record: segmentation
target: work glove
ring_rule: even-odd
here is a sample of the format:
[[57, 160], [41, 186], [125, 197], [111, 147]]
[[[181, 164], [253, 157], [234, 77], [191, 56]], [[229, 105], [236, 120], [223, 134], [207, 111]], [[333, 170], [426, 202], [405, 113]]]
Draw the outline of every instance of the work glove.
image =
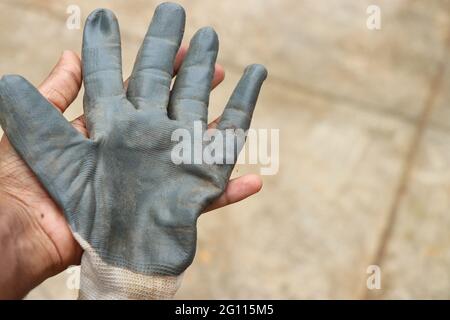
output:
[[[188, 52], [171, 90], [174, 60], [182, 39], [185, 22], [184, 9], [176, 4], [164, 3], [157, 8], [136, 60], [127, 90], [123, 87], [119, 25], [113, 13], [104, 9], [94, 11], [87, 19], [84, 31], [82, 54], [84, 87], [84, 110], [89, 137], [84, 137], [24, 78], [14, 75], [4, 76], [0, 82], [0, 123], [11, 143], [64, 212], [75, 238], [84, 250], [81, 265], [80, 298], [171, 298], [180, 284], [180, 276], [193, 260], [196, 247], [196, 221], [203, 209], [224, 191], [237, 157], [229, 148], [215, 148], [215, 156], [225, 160], [212, 163], [203, 161], [183, 161], [186, 155], [175, 152], [181, 143], [173, 137], [188, 132], [191, 138], [189, 143], [195, 150], [199, 146], [206, 148], [219, 138], [207, 141], [201, 136], [207, 129], [207, 110], [218, 47], [217, 35], [212, 28], [202, 28], [192, 38]], [[227, 143], [233, 142], [234, 152], [243, 147], [243, 138], [235, 129], [248, 129], [260, 88], [267, 74], [265, 68], [259, 65], [250, 65], [245, 71], [226, 107], [217, 128], [221, 132], [229, 131]]]

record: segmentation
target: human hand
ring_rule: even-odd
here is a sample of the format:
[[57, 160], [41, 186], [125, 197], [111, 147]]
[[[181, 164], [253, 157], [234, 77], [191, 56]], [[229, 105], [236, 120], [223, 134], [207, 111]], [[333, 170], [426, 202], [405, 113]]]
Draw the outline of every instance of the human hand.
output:
[[[0, 269], [2, 273], [0, 277], [0, 299], [13, 299], [22, 298], [33, 288], [47, 278], [60, 272], [69, 266], [80, 262], [82, 250], [73, 237], [68, 224], [60, 209], [40, 183], [35, 175], [12, 147], [7, 138], [4, 134], [0, 141], [0, 237], [5, 240], [1, 242], [2, 259], [0, 259]], [[81, 84], [81, 63], [76, 53], [65, 51], [58, 62], [44, 82], [39, 86], [39, 90], [53, 106], [62, 112], [71, 104], [78, 94]], [[81, 119], [77, 119], [72, 124], [83, 131], [83, 123]]]
[[[30, 290], [45, 279], [65, 270], [69, 265], [80, 265], [82, 250], [74, 238], [60, 208], [55, 203], [26, 164], [13, 148], [4, 134], [0, 141], [0, 217], [3, 229], [17, 230], [16, 225], [23, 225], [24, 235], [22, 241], [24, 250], [12, 250], [10, 258], [4, 253], [0, 266], [3, 276], [0, 282], [0, 298], [21, 298]], [[70, 51], [65, 51], [49, 75], [38, 88], [42, 95], [60, 111], [64, 113], [77, 96], [81, 85], [81, 62], [78, 56]], [[207, 211], [234, 203], [258, 192], [262, 186], [260, 176], [248, 174], [230, 181], [223, 195], [212, 203]], [[217, 64], [212, 83], [213, 89], [224, 80], [224, 72], [223, 67]], [[187, 52], [187, 47], [182, 46], [177, 55], [174, 65], [175, 76]], [[74, 127], [85, 135], [87, 134], [84, 117], [81, 116], [71, 122]], [[17, 247], [17, 241], [12, 241], [10, 246]], [[4, 219], [5, 213], [9, 211], [8, 218]], [[210, 125], [217, 123], [219, 119], [215, 119]], [[21, 261], [12, 265], [10, 261]], [[31, 277], [23, 276], [30, 273]], [[124, 83], [125, 88], [128, 81]]]
[[[96, 118], [98, 122], [96, 124], [95, 117], [97, 116], [91, 116], [91, 120], [92, 120], [91, 124], [92, 126], [90, 132], [90, 136], [91, 140], [86, 139], [81, 137], [81, 135], [77, 135], [72, 129], [72, 131], [67, 127], [59, 120], [58, 115], [56, 112], [50, 113], [50, 109], [48, 109], [44, 104], [44, 101], [40, 100], [38, 104], [40, 108], [42, 108], [41, 112], [46, 112], [45, 117], [45, 118], [49, 117], [53, 118], [51, 123], [55, 123], [55, 126], [52, 131], [51, 136], [48, 136], [49, 132], [45, 130], [48, 130], [48, 128], [44, 128], [41, 126], [33, 127], [37, 124], [30, 124], [33, 130], [38, 136], [41, 135], [48, 138], [48, 141], [40, 142], [43, 140], [37, 141], [19, 141], [21, 140], [15, 142], [19, 144], [19, 145], [23, 142], [25, 142], [25, 144], [28, 150], [34, 151], [36, 152], [31, 152], [31, 155], [28, 153], [28, 159], [27, 159], [31, 167], [35, 169], [35, 171], [39, 171], [39, 168], [42, 163], [42, 161], [45, 161], [43, 165], [47, 165], [46, 169], [47, 173], [49, 171], [57, 170], [56, 171], [64, 169], [68, 170], [70, 168], [78, 167], [80, 166], [80, 162], [86, 160], [86, 156], [88, 157], [94, 153], [96, 154], [96, 157], [101, 156], [99, 155], [104, 155], [104, 151], [107, 154], [112, 156], [112, 158], [108, 159], [108, 164], [107, 166], [104, 162], [104, 164], [99, 163], [97, 158], [94, 160], [95, 164], [91, 168], [89, 164], [87, 169], [83, 169], [88, 171], [84, 172], [81, 172], [82, 175], [87, 172], [91, 172], [91, 169], [92, 171], [94, 166], [95, 168], [96, 173], [99, 168], [97, 167], [102, 167], [104, 168], [100, 168], [100, 176], [103, 177], [107, 176], [107, 170], [105, 170], [108, 166], [108, 165], [113, 164], [117, 160], [116, 164], [120, 166], [124, 166], [123, 158], [122, 160], [118, 160], [117, 157], [117, 152], [111, 153], [107, 149], [97, 154], [96, 153], [98, 151], [91, 151], [94, 149], [91, 149], [94, 144], [92, 144], [88, 141], [94, 140], [94, 142], [98, 142], [103, 139], [97, 139], [95, 136], [96, 131], [101, 133], [103, 128], [102, 129], [103, 124], [102, 124], [100, 119], [104, 119], [104, 117], [109, 118], [107, 109], [101, 106], [102, 102], [99, 107], [104, 108], [103, 110], [99, 108], [100, 112], [106, 112], [100, 118]], [[85, 82], [87, 91], [87, 95], [86, 95], [88, 103], [87, 101], [85, 104], [85, 109], [87, 106], [88, 119], [89, 121], [89, 111], [93, 110], [88, 108], [98, 107], [99, 105], [96, 100], [95, 103], [89, 102], [89, 98], [95, 98], [96, 93], [97, 94], [103, 94], [102, 90], [104, 90], [109, 91], [107, 90], [118, 88], [118, 82], [115, 81], [120, 79], [119, 78], [114, 76], [114, 72], [109, 75], [113, 77], [108, 77], [107, 82], [108, 80], [108, 84], [104, 83], [98, 82], [99, 78], [94, 81], [87, 79], [85, 74]], [[73, 159], [62, 159], [65, 165], [61, 165], [61, 163], [57, 164], [58, 168], [55, 169], [52, 162], [49, 155], [47, 154], [40, 154], [38, 153], [42, 151], [37, 150], [40, 149], [36, 146], [40, 143], [44, 143], [47, 147], [52, 146], [50, 147], [55, 148], [55, 143], [59, 144], [58, 145], [58, 147], [62, 143], [66, 143], [69, 141], [73, 142], [70, 145], [73, 150], [73, 148], [77, 149], [76, 152], [72, 152], [72, 155], [75, 155], [75, 157], [70, 157]], [[228, 168], [222, 171], [223, 172], [217, 171], [215, 172], [216, 176], [213, 175], [208, 178], [210, 179], [214, 179], [219, 178], [220, 181], [218, 181], [219, 185], [220, 186], [216, 186], [215, 190], [211, 190], [211, 188], [210, 188], [203, 190], [205, 192], [201, 192], [194, 194], [200, 198], [198, 199], [203, 199], [204, 204], [200, 204], [201, 209], [205, 208], [207, 203], [209, 203], [209, 199], [215, 198], [217, 196], [222, 192], [228, 178], [229, 174], [232, 171]], [[61, 193], [65, 194], [64, 193], [66, 188], [70, 188], [70, 184], [79, 177], [78, 175], [74, 176], [73, 176], [68, 179], [69, 184], [63, 184], [59, 186], [61, 188], [54, 189], [50, 188], [50, 192], [51, 192], [53, 197], [58, 199], [63, 208], [66, 209], [69, 207], [68, 213], [66, 210], [66, 214], [70, 213], [74, 211], [81, 211], [79, 210], [81, 209], [76, 206], [72, 208], [72, 204], [69, 204], [65, 202], [68, 198], [71, 203], [74, 199], [76, 203], [78, 200], [80, 203], [83, 202], [81, 198], [77, 199], [77, 196], [73, 195], [71, 195], [66, 199], [62, 199]], [[92, 22], [91, 28], [94, 28], [96, 23], [97, 23], [97, 27], [100, 26], [101, 32], [105, 32], [106, 31], [107, 33], [111, 31], [109, 28], [115, 28], [114, 23], [114, 18], [109, 17], [105, 17], [105, 13], [104, 13], [100, 11], [96, 13], [101, 15], [101, 17], [96, 19], [93, 18], [94, 22], [90, 21]], [[32, 88], [26, 83], [21, 83], [21, 79], [17, 79], [15, 78], [13, 79], [8, 79], [13, 82], [11, 84], [11, 82], [6, 84], [6, 95], [9, 98], [8, 94], [10, 90], [12, 91], [17, 89], [16, 86], [22, 86], [23, 92], [30, 93], [30, 91], [33, 95], [32, 90]], [[118, 119], [122, 120], [126, 120], [126, 121], [130, 120], [129, 126], [130, 125], [132, 126], [126, 130], [125, 131], [129, 130], [133, 131], [133, 127], [136, 125], [138, 126], [144, 124], [140, 121], [142, 120], [146, 120], [146, 122], [153, 120], [154, 119], [142, 117], [142, 115], [139, 117], [132, 116], [131, 119], [128, 119], [129, 115], [128, 115], [124, 118]], [[66, 177], [60, 177], [63, 176], [63, 172], [58, 172], [60, 173], [55, 176], [51, 177], [51, 181], [47, 180], [48, 178], [45, 173], [41, 171], [41, 177], [40, 175], [41, 181], [42, 181], [47, 185], [53, 184], [53, 180], [59, 181], [60, 184], [63, 180], [67, 180]], [[138, 182], [141, 181], [146, 178], [151, 180], [155, 178], [155, 177], [150, 171], [149, 176], [145, 177], [145, 170], [138, 170], [134, 172], [131, 170], [132, 171], [133, 179], [134, 180]], [[129, 209], [124, 203], [120, 203], [120, 199], [118, 199], [119, 201], [119, 206], [123, 205], [122, 210], [117, 211], [116, 212], [114, 208], [108, 208], [104, 211], [107, 213], [110, 212], [108, 213], [114, 212], [112, 213], [114, 214], [110, 215], [110, 220], [112, 220], [118, 217], [120, 221], [120, 215], [121, 217], [120, 211], [125, 211]], [[139, 107], [141, 101], [136, 100], [135, 97], [129, 95], [129, 100], [132, 101], [136, 102], [133, 104], [130, 103], [121, 99], [119, 99], [119, 104], [121, 103], [125, 103], [125, 108], [128, 108], [128, 106], [134, 106]], [[137, 153], [137, 158], [135, 159], [139, 160], [142, 156], [142, 154], [138, 154], [143, 150], [139, 150], [140, 146], [128, 146], [130, 145], [125, 146], [128, 152], [133, 152]], [[93, 61], [96, 62], [91, 65], [93, 66], [89, 66], [89, 62], [85, 62], [85, 70], [90, 70], [89, 69], [90, 67], [95, 68], [103, 65], [105, 61], [103, 60], [104, 56], [100, 55], [102, 59], [101, 61]], [[174, 129], [180, 127], [180, 123], [177, 123], [175, 127], [173, 123], [178, 121], [171, 121], [170, 119], [164, 120], [166, 119], [159, 119], [157, 120], [162, 120], [163, 124], [164, 124], [162, 128], [166, 126], [170, 126], [174, 127], [171, 129]], [[134, 86], [139, 86], [143, 83], [145, 83], [145, 79], [140, 79], [143, 81], [135, 81], [134, 85], [133, 82], [131, 84], [134, 89], [128, 90], [128, 93], [135, 91], [139, 94], [139, 88], [133, 87]], [[139, 245], [139, 239], [141, 242], [143, 237], [144, 238], [143, 243], [147, 245], [151, 242], [149, 238], [144, 234], [143, 233], [142, 238], [138, 237], [138, 241], [137, 245]], [[62, 157], [65, 158], [64, 155], [55, 149], [48, 149], [53, 153], [52, 156], [56, 156], [60, 158]], [[180, 271], [184, 270], [186, 264], [190, 263], [190, 261], [183, 261], [181, 266], [177, 266], [181, 268], [174, 271], [179, 273]], [[209, 81], [211, 81], [211, 77], [212, 73], [210, 71], [212, 67], [210, 64], [207, 70], [206, 70], [208, 74], [204, 75], [205, 78], [209, 78]], [[133, 194], [136, 190], [136, 185], [132, 185], [130, 190], [127, 192], [122, 193], [126, 195]], [[16, 125], [14, 117], [12, 119], [7, 117], [7, 118], [4, 123], [8, 124], [12, 122], [13, 126]], [[126, 228], [119, 220], [118, 223], [113, 223], [112, 227]], [[118, 104], [118, 101], [114, 99], [110, 100], [108, 98], [108, 105], [109, 103], [113, 106]], [[143, 164], [145, 165], [148, 170], [150, 170], [152, 166], [152, 162], [150, 158], [149, 159], [148, 163]], [[100, 40], [102, 35], [98, 33], [100, 31], [98, 30], [94, 31], [91, 31], [93, 32], [89, 34], [94, 36], [96, 37], [100, 35]], [[89, 183], [85, 181], [83, 181], [79, 182], [83, 185], [83, 188], [89, 188]], [[39, 113], [35, 114], [37, 110], [30, 110], [32, 115], [39, 118]], [[150, 193], [154, 192], [155, 194], [154, 189], [151, 188], [156, 188], [154, 186], [149, 188], [151, 189], [147, 189], [144, 191], [150, 191]], [[114, 116], [117, 117], [117, 113], [120, 113], [122, 110], [116, 107], [116, 111]], [[90, 234], [86, 234], [85, 230], [82, 230], [83, 236], [89, 238]], [[113, 186], [116, 185], [121, 182], [119, 181], [114, 181], [114, 178], [111, 185]], [[119, 59], [113, 59], [109, 61], [106, 58], [106, 63], [115, 62]], [[165, 236], [167, 236], [168, 235], [163, 232], [160, 238], [156, 237], [156, 239], [161, 239]], [[198, 177], [191, 177], [188, 173], [185, 177], [192, 178], [196, 181]], [[192, 250], [192, 240], [190, 240], [188, 246], [190, 246], [189, 250]], [[215, 55], [211, 60], [211, 56], [210, 55], [209, 63], [214, 62], [213, 60], [215, 60]], [[229, 114], [228, 113], [228, 117], [224, 117], [226, 118], [224, 122], [225, 123], [230, 120]], [[208, 82], [207, 86], [205, 82], [201, 84], [207, 89], [208, 85], [209, 87], [209, 82]], [[72, 224], [72, 228], [76, 230], [79, 226]], [[133, 147], [139, 147], [138, 150], [139, 152], [133, 151]], [[20, 138], [25, 140], [30, 138], [29, 136], [25, 136]], [[100, 190], [101, 190], [102, 186], [95, 186], [95, 189]], [[197, 213], [193, 212], [193, 216], [189, 218], [196, 218]], [[121, 244], [119, 240], [119, 245], [117, 246], [124, 248], [124, 243]], [[132, 259], [126, 259], [126, 261], [131, 261], [131, 264], [133, 264], [133, 257], [130, 258]], [[120, 50], [120, 44], [117, 46], [113, 44], [109, 47], [114, 47], [118, 47]], [[19, 107], [22, 108], [27, 108], [27, 104], [24, 104]], [[55, 136], [54, 133], [55, 131], [59, 131], [60, 135]], [[152, 148], [151, 148], [147, 146], [148, 150], [146, 151], [152, 153]], [[107, 46], [106, 45], [103, 49], [101, 44], [99, 48], [95, 48], [101, 50], [106, 48]], [[107, 71], [105, 72], [113, 71], [113, 69], [108, 69], [108, 68], [102, 71]], [[96, 202], [100, 200], [96, 198], [95, 199], [95, 195], [92, 201]], [[185, 194], [181, 196], [185, 200], [189, 200], [186, 198], [186, 194]], [[189, 72], [186, 72], [185, 75], [188, 79], [189, 77]], [[103, 40], [105, 41], [109, 41], [112, 39], [108, 38], [108, 39], [104, 38]], [[173, 57], [176, 51], [174, 52], [169, 52], [169, 56], [171, 53]], [[36, 99], [40, 99], [40, 97], [36, 95], [33, 97]], [[176, 245], [171, 249], [180, 249]], [[161, 98], [161, 95], [156, 94], [156, 98]], [[207, 90], [203, 90], [207, 93], [205, 94], [209, 94], [209, 89]], [[35, 154], [40, 156], [36, 158], [32, 156]], [[158, 163], [162, 167], [168, 163], [164, 164]], [[114, 32], [113, 30], [112, 35], [113, 41], [114, 39]], [[31, 119], [27, 119], [27, 121], [36, 121], [32, 119]], [[48, 167], [49, 163], [52, 163], [52, 167]], [[87, 197], [89, 198], [84, 200], [88, 200], [88, 204], [86, 205], [89, 205], [89, 201], [90, 197]], [[190, 254], [188, 258], [192, 258], [193, 254]], [[156, 148], [162, 147], [162, 145], [157, 145]], [[115, 124], [120, 126], [121, 122], [119, 122]], [[156, 127], [160, 130], [159, 123]], [[27, 152], [22, 149], [22, 153], [27, 153]], [[167, 151], [172, 146], [167, 147], [166, 145]], [[91, 94], [90, 96], [89, 90], [91, 87]], [[222, 199], [222, 202], [219, 201], [219, 204], [224, 203]], [[175, 223], [179, 223], [181, 221], [174, 221]], [[162, 273], [161, 270], [157, 271], [158, 273]], [[86, 36], [85, 38], [85, 42], [87, 42], [90, 40], [86, 40]], [[114, 147], [119, 147], [122, 145], [118, 144], [120, 145], [118, 145]], [[138, 228], [135, 223], [134, 228]], [[96, 43], [99, 39], [95, 38]], [[90, 211], [88, 210], [81, 210], [84, 213], [84, 211]], [[88, 72], [88, 78], [91, 73]], [[112, 92], [106, 92], [108, 97], [108, 94]], [[19, 126], [22, 124], [18, 123], [16, 124]], [[128, 160], [132, 160], [133, 158], [132, 156], [131, 159], [129, 158]], [[124, 253], [123, 250], [119, 255]], [[109, 134], [113, 134], [113, 132], [109, 132]], [[95, 143], [96, 147], [94, 148], [97, 148], [97, 143]], [[106, 188], [110, 185], [108, 184], [107, 183]], [[181, 247], [181, 251], [185, 250]], [[151, 256], [150, 260], [154, 259], [154, 257], [152, 258]], [[111, 36], [111, 32], [108, 36], [108, 37]], [[91, 82], [91, 85], [88, 85], [89, 82]], [[257, 79], [256, 79], [255, 81], [261, 81]], [[8, 131], [8, 127], [7, 126], [6, 131]], [[20, 145], [19, 147], [19, 151], [21, 149]], [[78, 157], [78, 164], [77, 161], [77, 155]], [[211, 31], [207, 30], [205, 31], [209, 32]], [[178, 110], [182, 112], [184, 110]], [[118, 148], [114, 148], [115, 151]], [[109, 160], [113, 160], [110, 163]], [[184, 175], [187, 172], [183, 172]], [[205, 172], [206, 175], [209, 172]], [[83, 206], [87, 204], [85, 204], [80, 205]], [[81, 216], [77, 216], [78, 219]], [[97, 124], [97, 128], [95, 128], [95, 127]], [[75, 167], [73, 163], [77, 164], [75, 165]], [[70, 175], [72, 173], [69, 173], [69, 177]], [[89, 46], [86, 47], [89, 49]], [[112, 115], [110, 114], [109, 114], [110, 117]], [[149, 130], [151, 130], [151, 125], [150, 128]], [[157, 195], [159, 193], [157, 192], [156, 192]], [[133, 225], [133, 222], [130, 224]], [[195, 247], [195, 243], [194, 244], [194, 249]], [[111, 43], [107, 44], [111, 45]], [[86, 67], [86, 63], [88, 64]], [[190, 76], [192, 77], [192, 73]], [[112, 79], [112, 83], [110, 82]], [[22, 103], [24, 102], [26, 101], [22, 101]], [[99, 128], [98, 126], [99, 124], [100, 126]], [[142, 168], [140, 169], [144, 169], [146, 168]], [[164, 169], [163, 167], [163, 171], [164, 173]], [[193, 227], [195, 228], [195, 224]], [[99, 238], [103, 238], [103, 236]], [[208, 37], [208, 35], [205, 36]], [[199, 44], [196, 45], [199, 46]], [[252, 72], [252, 70], [249, 71]], [[14, 86], [11, 85], [14, 84]], [[109, 126], [109, 124], [106, 125]], [[156, 230], [155, 233], [157, 233]], [[180, 262], [177, 263], [180, 264]], [[133, 266], [136, 267], [136, 265]], [[96, 22], [94, 21], [97, 20]], [[107, 29], [102, 29], [105, 28]], [[195, 63], [195, 58], [194, 61]], [[95, 76], [95, 71], [94, 74]], [[248, 74], [247, 77], [248, 79]], [[121, 79], [120, 82], [121, 84]], [[176, 89], [176, 84], [175, 87]], [[104, 98], [100, 99], [101, 100]], [[176, 114], [176, 109], [175, 112]], [[169, 139], [170, 141], [170, 136]], [[123, 144], [122, 147], [124, 146]], [[212, 168], [215, 169], [217, 168]], [[85, 209], [87, 208], [82, 208]], [[94, 232], [95, 234], [95, 229]], [[170, 271], [169, 274], [171, 273]], [[195, 242], [195, 238], [194, 241]]]
[[[6, 264], [0, 267], [3, 272], [4, 280], [0, 280], [0, 298], [19, 298], [24, 296], [28, 291], [47, 278], [57, 274], [71, 265], [78, 265], [81, 260], [82, 249], [73, 236], [61, 210], [55, 203], [26, 164], [13, 148], [4, 134], [0, 141], [0, 217], [5, 216], [7, 210], [10, 214], [8, 219], [2, 219], [2, 228], [16, 230], [14, 226], [18, 224], [25, 226], [23, 239], [25, 251], [13, 250], [9, 260], [5, 253], [1, 261]], [[38, 88], [42, 95], [63, 113], [75, 99], [80, 89], [82, 76], [81, 71], [81, 62], [78, 56], [70, 51], [65, 51], [49, 75]], [[249, 174], [230, 181], [223, 195], [218, 199], [207, 209], [211, 210], [234, 203], [258, 192], [261, 187], [261, 180], [258, 176]], [[213, 89], [224, 80], [224, 72], [222, 66], [216, 64], [212, 85]], [[177, 55], [174, 65], [175, 76], [187, 52], [187, 47], [182, 46]], [[72, 121], [72, 125], [83, 134], [87, 134], [84, 117], [81, 116]], [[21, 267], [16, 270], [17, 276], [13, 276], [5, 270], [12, 268], [8, 261], [18, 260], [22, 262], [13, 265]], [[217, 123], [219, 119], [215, 119], [210, 125]], [[32, 274], [32, 277], [25, 277], [24, 274]], [[18, 245], [16, 240], [11, 246]], [[128, 81], [124, 83], [125, 88]]]

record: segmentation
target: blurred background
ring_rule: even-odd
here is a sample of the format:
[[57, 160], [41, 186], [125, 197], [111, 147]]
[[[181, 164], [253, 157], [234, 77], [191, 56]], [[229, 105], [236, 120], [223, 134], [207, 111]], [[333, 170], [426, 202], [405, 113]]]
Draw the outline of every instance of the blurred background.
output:
[[[253, 128], [280, 129], [280, 167], [277, 175], [263, 177], [264, 187], [259, 194], [243, 202], [206, 214], [199, 219], [198, 251], [193, 265], [186, 271], [183, 284], [175, 298], [272, 298], [276, 299], [331, 298], [355, 299], [428, 298], [450, 299], [450, 0], [297, 0], [179, 1], [187, 11], [186, 44], [197, 29], [206, 25], [214, 27], [219, 35], [221, 47], [218, 60], [226, 69], [226, 79], [212, 94], [210, 112], [211, 119], [219, 115], [245, 66], [255, 62], [264, 64], [269, 70], [269, 77], [263, 88], [254, 117]], [[44, 79], [66, 48], [80, 53], [83, 21], [94, 8], [105, 7], [114, 10], [121, 26], [124, 76], [129, 76], [137, 52], [158, 1], [0, 0], [0, 73], [19, 73], [37, 85]], [[78, 294], [71, 284], [71, 274], [66, 271], [45, 282], [29, 294], [29, 299], [74, 299]], [[81, 29], [69, 30], [66, 25], [68, 5], [78, 5], [81, 13]], [[379, 266], [381, 273], [381, 289], [369, 290], [366, 285], [369, 265]], [[370, 30], [367, 26], [369, 5], [378, 5], [381, 11], [381, 30]], [[66, 116], [71, 119], [82, 113], [82, 93], [68, 111]], [[257, 165], [240, 165], [234, 175], [260, 171]]]

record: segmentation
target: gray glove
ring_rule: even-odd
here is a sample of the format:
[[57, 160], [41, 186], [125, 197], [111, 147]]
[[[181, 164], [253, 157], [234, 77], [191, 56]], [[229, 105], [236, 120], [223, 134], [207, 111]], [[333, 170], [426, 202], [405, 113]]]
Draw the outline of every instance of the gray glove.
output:
[[[82, 260], [80, 297], [85, 298], [167, 298], [174, 294], [179, 284], [179, 276], [190, 265], [194, 257], [196, 245], [196, 221], [203, 209], [224, 191], [234, 164], [174, 164], [170, 155], [177, 142], [171, 139], [172, 132], [181, 128], [193, 134], [194, 121], [201, 121], [203, 131], [207, 123], [207, 109], [218, 48], [218, 37], [212, 28], [203, 28], [195, 34], [172, 89], [173, 62], [183, 36], [185, 13], [181, 6], [166, 2], [157, 8], [137, 58], [127, 90], [123, 87], [119, 26], [113, 13], [105, 9], [96, 10], [88, 17], [84, 32], [82, 55], [85, 91], [84, 108], [89, 138], [83, 136], [28, 82], [20, 76], [4, 76], [0, 83], [0, 123], [13, 146], [33, 171], [63, 211], [77, 240], [85, 250]], [[265, 68], [259, 65], [253, 65], [248, 67], [228, 102], [217, 129], [237, 128], [248, 129], [260, 88], [267, 74]]]

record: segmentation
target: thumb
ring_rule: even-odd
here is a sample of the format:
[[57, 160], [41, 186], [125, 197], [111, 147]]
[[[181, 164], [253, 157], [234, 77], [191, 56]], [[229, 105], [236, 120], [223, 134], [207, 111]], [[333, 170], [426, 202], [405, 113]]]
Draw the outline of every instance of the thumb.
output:
[[38, 89], [43, 96], [58, 109], [62, 112], [64, 112], [77, 96], [81, 86], [82, 77], [81, 74], [81, 64], [80, 59], [77, 54], [72, 51], [66, 50], [62, 54], [58, 62], [45, 80], [40, 85]]

